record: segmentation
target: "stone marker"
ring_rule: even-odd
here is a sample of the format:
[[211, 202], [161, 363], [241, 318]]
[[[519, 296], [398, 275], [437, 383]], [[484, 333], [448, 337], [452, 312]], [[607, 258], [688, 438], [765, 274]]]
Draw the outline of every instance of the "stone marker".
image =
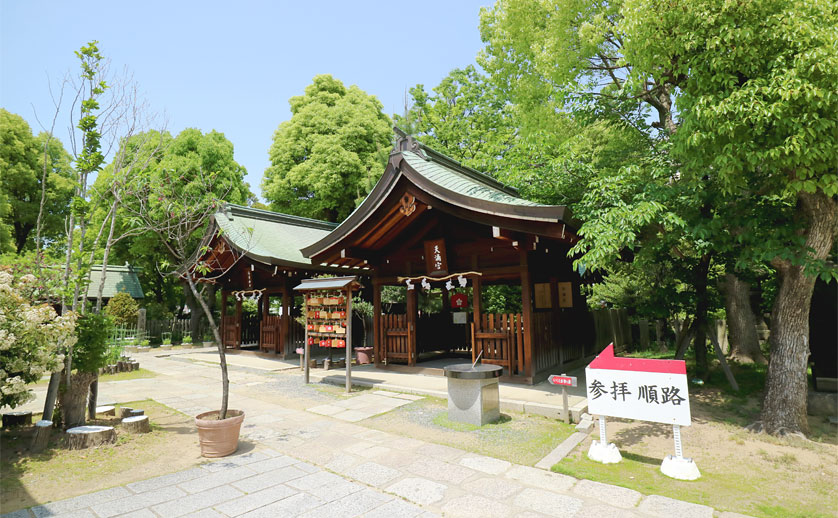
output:
[[144, 410], [140, 409], [129, 409], [129, 412], [127, 417], [132, 417], [143, 416], [144, 414]]
[[150, 432], [150, 424], [148, 416], [140, 415], [139, 416], [129, 417], [122, 420], [122, 426], [128, 431], [134, 433], [146, 433]]
[[114, 428], [109, 426], [96, 426], [89, 425], [67, 429], [69, 449], [83, 449], [102, 444], [111, 443], [115, 441], [116, 435]]
[[479, 426], [498, 421], [500, 417], [498, 379], [502, 372], [502, 366], [492, 365], [455, 364], [444, 367], [444, 373], [447, 378], [448, 406], [448, 416], [451, 420]]

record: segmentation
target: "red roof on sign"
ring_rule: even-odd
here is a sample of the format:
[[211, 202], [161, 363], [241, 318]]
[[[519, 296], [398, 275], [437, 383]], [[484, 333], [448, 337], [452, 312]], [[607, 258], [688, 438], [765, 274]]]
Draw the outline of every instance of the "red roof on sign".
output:
[[686, 375], [686, 368], [685, 361], [681, 360], [668, 360], [646, 359], [614, 357], [613, 342], [597, 356], [587, 367], [598, 369], [617, 370], [660, 373], [681, 374]]

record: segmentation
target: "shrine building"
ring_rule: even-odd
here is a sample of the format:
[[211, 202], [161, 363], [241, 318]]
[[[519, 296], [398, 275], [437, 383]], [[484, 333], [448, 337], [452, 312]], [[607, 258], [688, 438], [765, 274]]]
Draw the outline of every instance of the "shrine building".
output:
[[533, 384], [545, 378], [551, 369], [560, 368], [594, 353], [593, 323], [580, 287], [580, 279], [566, 253], [578, 240], [578, 223], [566, 207], [540, 204], [521, 198], [516, 190], [431, 149], [407, 135], [398, 140], [382, 176], [365, 200], [340, 225], [231, 205], [215, 215], [207, 236], [208, 252], [199, 260], [212, 267], [225, 300], [222, 319], [225, 346], [238, 347], [247, 341], [243, 327], [255, 328], [243, 321], [241, 303], [260, 289], [258, 332], [250, 331], [262, 350], [284, 355], [303, 342], [303, 328], [294, 318], [301, 313], [301, 300], [296, 303], [290, 290], [303, 278], [324, 274], [360, 276], [368, 286], [362, 296], [372, 300], [374, 308], [371, 328], [376, 368], [411, 368], [442, 360], [468, 358], [503, 366], [505, 380]]

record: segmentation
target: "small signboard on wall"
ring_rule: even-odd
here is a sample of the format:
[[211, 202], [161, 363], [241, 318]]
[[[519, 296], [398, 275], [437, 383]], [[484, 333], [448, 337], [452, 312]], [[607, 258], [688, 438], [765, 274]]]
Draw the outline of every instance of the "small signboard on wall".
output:
[[426, 269], [428, 275], [444, 275], [448, 274], [447, 255], [444, 239], [424, 241], [424, 245]]
[[535, 307], [537, 309], [548, 309], [552, 308], [552, 303], [550, 287], [550, 283], [534, 283]]
[[569, 308], [573, 307], [572, 296], [572, 282], [558, 282], [558, 288], [559, 308]]

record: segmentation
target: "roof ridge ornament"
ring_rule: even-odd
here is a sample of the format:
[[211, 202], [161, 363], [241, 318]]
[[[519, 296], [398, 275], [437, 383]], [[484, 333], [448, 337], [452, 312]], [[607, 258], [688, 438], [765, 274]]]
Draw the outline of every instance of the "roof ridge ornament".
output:
[[394, 152], [399, 153], [397, 152], [410, 151], [415, 153], [425, 160], [431, 160], [425, 153], [420, 143], [413, 137], [397, 126], [393, 126], [393, 130], [397, 138], [394, 145]]

